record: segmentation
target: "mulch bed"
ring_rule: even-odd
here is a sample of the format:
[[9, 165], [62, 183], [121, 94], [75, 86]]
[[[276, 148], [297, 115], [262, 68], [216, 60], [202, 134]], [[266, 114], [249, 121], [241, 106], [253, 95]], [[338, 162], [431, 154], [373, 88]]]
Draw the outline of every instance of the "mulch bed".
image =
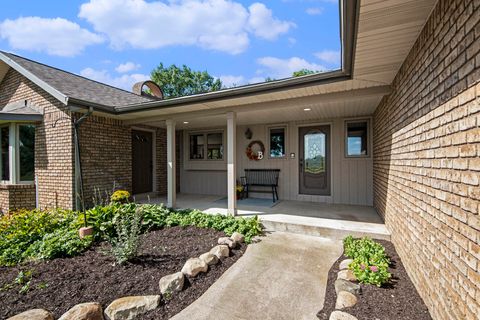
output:
[[[0, 288], [13, 282], [20, 271], [33, 270], [33, 276], [29, 290], [26, 294], [19, 293], [20, 284], [10, 289], [0, 291], [0, 320], [33, 308], [43, 308], [53, 313], [56, 318], [78, 303], [89, 302], [100, 302], [104, 309], [115, 299], [126, 296], [139, 295], [160, 295], [158, 283], [161, 277], [180, 271], [187, 259], [198, 256], [208, 251], [217, 244], [217, 240], [226, 234], [214, 230], [191, 227], [172, 227], [150, 232], [142, 236], [140, 255], [136, 260], [123, 266], [114, 265], [115, 260], [108, 254], [109, 244], [101, 243], [77, 257], [30, 263], [14, 267], [0, 267]], [[223, 259], [219, 264], [209, 267], [208, 273], [203, 273], [192, 279], [186, 279], [185, 289], [168, 301], [162, 300], [159, 308], [142, 316], [142, 319], [168, 319], [182, 310], [203, 294], [245, 251], [246, 245], [244, 244], [236, 250], [232, 250], [229, 258]]]
[[[367, 285], [361, 284], [361, 295], [358, 296], [358, 302], [355, 306], [341, 310], [355, 316], [360, 320], [396, 320], [400, 319], [407, 320], [427, 320], [432, 319], [425, 304], [417, 292], [406, 271], [392, 243], [387, 241], [375, 240], [384, 246], [391, 261], [391, 266], [388, 271], [393, 275], [390, 283], [379, 288], [373, 285]], [[329, 272], [324, 308], [317, 315], [319, 319], [326, 320], [335, 309], [336, 295], [334, 284], [339, 270], [339, 265], [341, 261], [348, 258], [342, 255], [334, 264]]]

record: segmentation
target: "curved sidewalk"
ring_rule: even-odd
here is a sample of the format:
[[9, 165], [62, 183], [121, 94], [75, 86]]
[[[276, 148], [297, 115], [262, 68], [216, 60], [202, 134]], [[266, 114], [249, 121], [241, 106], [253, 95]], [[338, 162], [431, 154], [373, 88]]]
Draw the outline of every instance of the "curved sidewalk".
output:
[[250, 245], [244, 255], [229, 269], [197, 300], [171, 319], [176, 320], [199, 320], [203, 319], [214, 320], [262, 319], [291, 320], [315, 320], [317, 312], [321, 309], [324, 299], [328, 272], [331, 266], [342, 253], [342, 245], [341, 241], [317, 237], [279, 232], [275, 232], [261, 238], [260, 242]]

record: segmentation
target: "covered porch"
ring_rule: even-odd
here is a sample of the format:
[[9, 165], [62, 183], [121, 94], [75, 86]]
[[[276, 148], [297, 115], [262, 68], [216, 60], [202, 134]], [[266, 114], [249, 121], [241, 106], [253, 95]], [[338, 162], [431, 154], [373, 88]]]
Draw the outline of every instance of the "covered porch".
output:
[[[372, 206], [333, 204], [308, 202], [302, 201], [280, 200], [273, 204], [270, 199], [263, 199], [253, 198], [253, 200], [237, 200], [237, 215], [241, 217], [258, 216], [267, 231], [285, 231], [341, 239], [347, 235], [368, 236], [379, 239], [389, 239], [390, 234], [385, 227], [382, 219]], [[177, 208], [185, 209], [189, 208], [197, 209], [209, 214], [228, 214], [228, 205], [226, 197], [211, 195], [185, 194], [178, 193], [176, 197]], [[150, 197], [142, 196], [135, 200], [144, 203], [167, 204], [167, 197]]]

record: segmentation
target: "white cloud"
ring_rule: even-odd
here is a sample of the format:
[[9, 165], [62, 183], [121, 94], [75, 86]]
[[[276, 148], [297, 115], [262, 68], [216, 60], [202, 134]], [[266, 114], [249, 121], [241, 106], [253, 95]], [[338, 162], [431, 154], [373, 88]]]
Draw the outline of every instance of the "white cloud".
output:
[[142, 65], [131, 62], [127, 62], [117, 66], [115, 69], [118, 73], [125, 73], [130, 72], [136, 70], [138, 70], [141, 66]]
[[311, 7], [306, 9], [306, 13], [309, 15], [321, 15], [323, 13], [324, 9], [320, 7]]
[[77, 55], [83, 51], [87, 46], [101, 43], [104, 41], [102, 37], [87, 30], [82, 28], [77, 24], [62, 18], [55, 18], [51, 19], [36, 17], [21, 17], [14, 20], [7, 19], [0, 23], [0, 38], [6, 39], [11, 47], [15, 49], [28, 50], [41, 52], [45, 52], [51, 55], [70, 57]]
[[100, 82], [108, 84], [115, 87], [130, 91], [135, 83], [146, 80], [150, 79], [149, 75], [133, 73], [135, 74], [124, 74], [118, 77], [113, 76], [106, 70], [96, 70], [92, 68], [86, 68], [80, 71], [80, 75], [87, 78]]
[[326, 63], [335, 64], [340, 64], [340, 51], [330, 50], [324, 50], [320, 52], [318, 52], [314, 54], [317, 58]]
[[272, 77], [277, 79], [291, 77], [294, 71], [298, 71], [302, 69], [306, 69], [314, 71], [325, 71], [326, 69], [324, 66], [314, 63], [309, 62], [304, 59], [297, 57], [293, 57], [286, 59], [282, 59], [274, 57], [263, 57], [258, 59], [257, 58], [257, 63], [263, 67], [267, 69], [263, 71], [263, 72]]
[[232, 87], [239, 86], [245, 84], [246, 82], [245, 78], [242, 76], [227, 75], [223, 75], [218, 77], [222, 82], [223, 86], [227, 88]]
[[290, 28], [295, 27], [295, 24], [291, 22], [279, 20], [273, 17], [273, 14], [271, 10], [267, 8], [264, 4], [260, 3], [253, 3], [249, 8], [250, 14], [248, 24], [253, 31], [256, 36], [269, 40], [274, 40], [280, 35], [288, 32]]
[[[172, 0], [166, 3], [158, 1], [132, 0], [91, 0], [81, 6], [79, 16], [91, 23], [96, 31], [107, 35], [113, 47], [119, 49], [128, 46], [135, 48], [150, 49], [176, 45], [197, 46], [202, 48], [237, 54], [246, 50], [250, 42], [250, 34], [271, 40], [286, 32], [292, 27], [292, 23], [275, 19], [271, 11], [263, 5], [255, 3], [248, 9], [240, 3], [229, 0]], [[265, 18], [268, 25], [258, 19]]]

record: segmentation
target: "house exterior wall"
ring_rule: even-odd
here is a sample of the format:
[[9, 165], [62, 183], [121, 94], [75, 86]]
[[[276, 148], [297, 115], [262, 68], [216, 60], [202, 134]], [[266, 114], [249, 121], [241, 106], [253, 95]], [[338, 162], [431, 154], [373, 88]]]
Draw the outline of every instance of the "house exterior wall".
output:
[[156, 164], [155, 171], [155, 186], [153, 192], [161, 195], [166, 194], [166, 130], [162, 128], [157, 128], [146, 126], [133, 126], [126, 125], [120, 120], [96, 116], [90, 116], [80, 127], [80, 141], [85, 203], [90, 205], [107, 200], [107, 194], [111, 194], [114, 189], [122, 189], [132, 192], [132, 143], [131, 134], [132, 128], [139, 130], [153, 131], [155, 142], [154, 146], [155, 150], [154, 156]]
[[[371, 133], [369, 137], [370, 143], [369, 148], [370, 156], [362, 158], [345, 158], [345, 117], [336, 119], [328, 119], [312, 120], [307, 122], [299, 121], [257, 125], [237, 126], [237, 179], [244, 175], [244, 169], [267, 168], [280, 169], [279, 186], [278, 190], [280, 199], [319, 202], [364, 205], [373, 205], [373, 163], [371, 143]], [[313, 126], [318, 124], [327, 124], [331, 126], [331, 196], [320, 196], [299, 194], [299, 141], [298, 130], [303, 126]], [[183, 158], [184, 162], [181, 173], [181, 193], [205, 194], [225, 196], [227, 190], [226, 161], [216, 161], [205, 164], [198, 164], [198, 160], [188, 161], [188, 130], [183, 141], [185, 145]], [[283, 126], [286, 130], [286, 158], [277, 159], [268, 157], [269, 139], [269, 128], [276, 128]], [[265, 146], [266, 152], [264, 159], [257, 161], [249, 160], [244, 152], [252, 140], [261, 140]], [[252, 193], [253, 197], [271, 198], [271, 193]], [[244, 134], [248, 127], [252, 132], [252, 139], [248, 140]], [[224, 130], [224, 144], [226, 147], [226, 131], [224, 127], [217, 130]], [[295, 157], [290, 159], [290, 153], [295, 153]], [[193, 130], [189, 132], [202, 132], [202, 130]]]
[[2, 184], [0, 187], [0, 212], [7, 212], [11, 210], [24, 209], [34, 209], [36, 204], [35, 186], [33, 184], [25, 185], [12, 185]]
[[387, 228], [392, 232], [392, 240], [411, 278], [428, 307], [434, 319], [477, 319], [480, 312], [480, 189], [479, 185], [480, 169], [480, 2], [467, 0], [440, 0], [436, 6], [392, 84], [392, 93], [383, 99], [374, 116], [374, 205], [378, 212], [385, 218]]
[[[44, 111], [44, 121], [36, 124], [35, 137], [35, 173], [38, 179], [38, 188], [39, 204], [40, 208], [55, 207], [71, 208], [73, 204], [73, 154], [72, 125], [69, 119], [69, 114], [64, 105], [39, 87], [16, 71], [10, 68], [0, 85], [0, 109], [10, 103], [22, 100], [29, 100], [36, 108]], [[2, 210], [6, 210], [25, 206], [30, 208], [35, 206], [35, 195], [33, 184], [30, 188], [21, 186], [8, 186], [0, 190], [0, 203], [2, 203]]]

